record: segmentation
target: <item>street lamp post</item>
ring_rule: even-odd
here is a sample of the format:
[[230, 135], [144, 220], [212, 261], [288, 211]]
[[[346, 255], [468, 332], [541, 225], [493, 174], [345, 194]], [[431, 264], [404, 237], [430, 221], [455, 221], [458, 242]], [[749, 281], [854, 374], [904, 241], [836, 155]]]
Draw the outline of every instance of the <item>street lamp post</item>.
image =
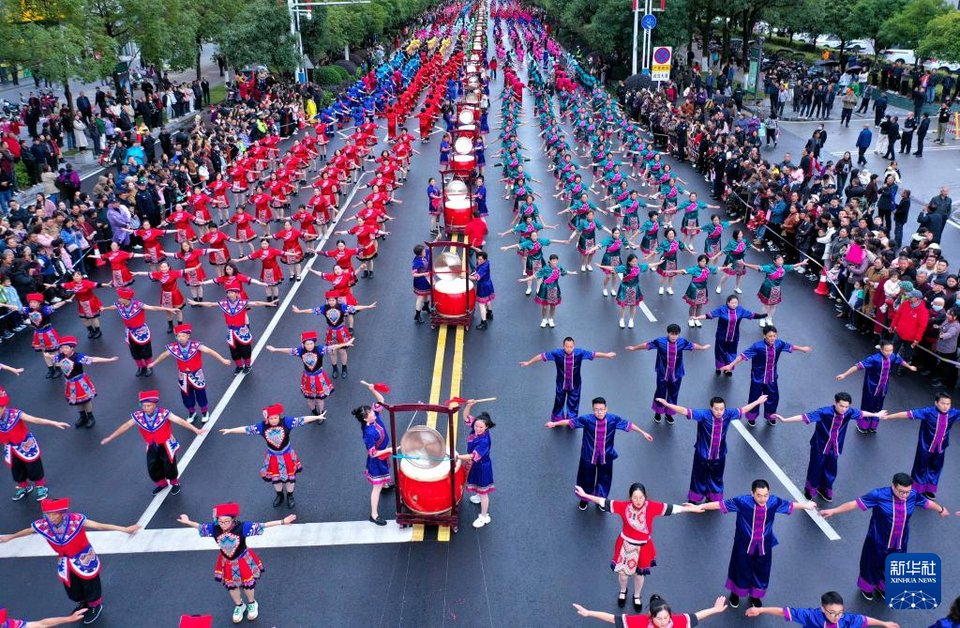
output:
[[[371, 4], [371, 0], [337, 0], [320, 2], [292, 0], [287, 0], [287, 5], [290, 16], [290, 31], [297, 39], [299, 58], [297, 72], [297, 82], [306, 82], [306, 71], [304, 61], [303, 43], [300, 31], [300, 16], [304, 16], [308, 21], [312, 19], [312, 8], [317, 7], [322, 7], [346, 5]], [[345, 52], [348, 59], [348, 46]]]

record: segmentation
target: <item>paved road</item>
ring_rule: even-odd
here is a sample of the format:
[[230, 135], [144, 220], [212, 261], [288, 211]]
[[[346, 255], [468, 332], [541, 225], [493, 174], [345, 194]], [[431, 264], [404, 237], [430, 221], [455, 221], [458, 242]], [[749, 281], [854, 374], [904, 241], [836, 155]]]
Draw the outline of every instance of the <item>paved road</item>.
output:
[[[686, 422], [655, 426], [648, 406], [653, 393], [653, 355], [624, 353], [623, 346], [661, 335], [666, 324], [687, 319], [680, 296], [657, 296], [653, 280], [643, 283], [655, 324], [640, 316], [636, 330], [619, 330], [614, 303], [601, 297], [598, 273], [566, 278], [556, 329], [540, 330], [538, 309], [515, 282], [518, 266], [516, 254], [489, 246], [497, 291], [496, 318], [489, 330], [464, 332], [458, 370], [458, 334], [451, 328], [438, 352], [439, 331], [413, 324], [409, 269], [412, 247], [427, 237], [425, 186], [438, 169], [436, 137], [416, 160], [377, 262], [376, 277], [356, 286], [359, 302], [378, 301], [378, 309], [357, 315], [358, 344], [351, 352], [350, 379], [337, 381], [326, 424], [293, 433], [305, 469], [297, 487], [300, 522], [349, 522], [342, 538], [319, 535], [278, 548], [281, 531], [269, 530], [260, 554], [268, 570], [258, 588], [263, 626], [587, 626], [570, 608], [571, 601], [615, 613], [616, 582], [608, 567], [619, 521], [594, 511], [579, 512], [572, 494], [580, 442], [579, 434], [542, 428], [552, 404], [553, 370], [543, 363], [522, 371], [516, 363], [573, 335], [582, 347], [618, 351], [618, 358], [585, 366], [584, 397], [607, 396], [611, 409], [655, 434], [651, 445], [632, 435], [620, 435], [613, 491], [622, 497], [631, 482], [644, 481], [653, 500], [682, 502], [688, 486], [694, 426]], [[360, 433], [348, 409], [369, 400], [359, 380], [389, 382], [389, 401], [445, 400], [458, 390], [465, 397], [498, 396], [488, 409], [497, 420], [493, 451], [498, 489], [492, 499], [492, 524], [478, 531], [471, 528], [475, 507], [466, 503], [457, 535], [433, 528], [409, 531], [409, 542], [371, 542]], [[97, 428], [83, 432], [37, 429], [53, 496], [71, 495], [76, 506], [96, 520], [127, 525], [141, 518], [152, 502], [139, 438], [131, 433], [102, 449], [97, 442], [134, 408], [137, 391], [158, 386], [168, 407], [181, 412], [172, 364], [162, 364], [151, 380], [134, 379], [118, 319], [107, 314], [102, 339], [81, 342], [81, 349], [97, 356], [121, 355], [121, 362], [89, 368], [100, 394], [96, 401]], [[181, 612], [213, 613], [218, 627], [229, 625], [230, 601], [211, 576], [216, 553], [212, 543], [204, 551], [167, 533], [167, 552], [123, 553], [124, 542], [103, 541], [104, 627], [173, 626]], [[843, 592], [849, 611], [866, 612], [912, 627], [929, 625], [937, 614], [892, 612], [857, 597], [857, 558], [869, 518], [854, 512], [829, 522], [841, 539], [831, 542], [812, 518], [800, 513], [777, 522], [779, 540], [767, 604], [814, 605], [826, 588]], [[791, 275], [777, 322], [786, 341], [814, 346], [812, 355], [787, 355], [782, 362], [782, 411], [790, 414], [829, 404], [834, 391], [848, 389], [858, 398], [859, 380], [838, 385], [832, 377], [872, 350], [861, 338], [846, 332], [807, 281]], [[149, 521], [149, 530], [175, 529], [179, 512], [203, 520], [220, 501], [237, 500], [251, 520], [269, 520], [287, 512], [271, 509], [272, 492], [257, 476], [263, 446], [254, 438], [208, 436], [184, 473], [182, 494], [165, 499]], [[713, 514], [661, 520], [656, 533], [660, 561], [644, 592], [664, 594], [678, 610], [706, 608], [723, 589], [733, 530], [732, 518]], [[887, 482], [895, 471], [910, 469], [917, 427], [900, 422], [884, 425], [876, 437], [849, 436], [837, 486], [838, 500], [851, 499]], [[253, 423], [266, 403], [281, 402], [294, 412], [304, 411], [295, 364], [286, 356], [263, 353], [220, 414], [216, 428]], [[58, 583], [52, 556], [0, 560], [1, 601], [19, 616], [35, 617], [66, 613], [71, 607]], [[71, 421], [75, 418], [60, 396], [62, 383], [41, 379], [42, 366], [25, 335], [4, 346], [3, 361], [30, 369], [19, 379], [1, 375], [17, 404], [34, 415]], [[749, 433], [793, 484], [803, 484], [810, 428], [781, 425], [758, 427]], [[733, 378], [714, 378], [711, 354], [690, 355], [680, 403], [702, 407], [714, 393], [745, 404], [749, 378], [742, 368]], [[913, 520], [911, 550], [940, 552], [946, 582], [960, 582], [960, 549], [953, 541], [958, 523], [921, 512]], [[726, 482], [730, 493], [745, 493], [754, 478], [767, 477], [778, 495], [789, 492], [746, 440], [731, 430]], [[318, 320], [290, 314], [283, 299], [280, 317], [268, 340], [275, 346], [294, 346], [302, 329], [318, 328]], [[929, 404], [931, 390], [913, 376], [895, 380], [888, 404], [893, 410]], [[533, 177], [549, 183], [529, 99], [520, 136], [527, 147]], [[198, 338], [225, 353], [221, 315], [188, 308], [186, 317], [199, 328]], [[38, 504], [29, 500], [0, 509], [0, 531], [21, 529], [38, 515]], [[215, 405], [235, 380], [231, 370], [208, 361], [209, 392]], [[960, 505], [957, 456], [949, 454], [940, 498], [948, 505]], [[325, 287], [314, 277], [304, 281], [291, 301], [302, 308], [316, 304]], [[509, 204], [493, 197], [497, 187], [491, 184], [491, 232], [504, 231], [510, 220]], [[71, 306], [55, 317], [61, 333], [83, 332]], [[748, 625], [740, 608], [709, 622], [719, 628]], [[276, 312], [256, 310], [250, 319], [259, 340]], [[744, 306], [756, 309], [756, 276], [745, 284]], [[156, 288], [141, 281], [134, 286], [148, 302], [156, 302]], [[703, 194], [707, 188], [686, 165], [679, 173]], [[688, 333], [694, 341], [713, 342], [711, 325]], [[561, 207], [548, 198], [540, 204], [551, 222]], [[162, 318], [150, 317], [158, 347], [164, 338]], [[759, 328], [745, 323], [743, 343], [759, 339]], [[573, 250], [560, 250], [569, 269], [577, 265]], [[386, 497], [380, 511], [390, 519], [394, 507]], [[194, 439], [179, 431], [185, 452]], [[947, 585], [943, 596], [950, 600], [958, 591]], [[499, 119], [499, 105], [494, 103], [491, 124]]]

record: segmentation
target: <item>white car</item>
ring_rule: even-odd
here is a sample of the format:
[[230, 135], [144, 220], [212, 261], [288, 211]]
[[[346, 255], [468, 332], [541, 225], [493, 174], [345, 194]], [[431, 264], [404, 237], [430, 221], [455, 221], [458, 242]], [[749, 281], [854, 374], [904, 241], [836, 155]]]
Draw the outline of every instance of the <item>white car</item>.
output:
[[874, 47], [868, 40], [858, 39], [856, 40], [852, 40], [846, 43], [846, 50], [862, 54], [872, 55], [874, 52]]
[[960, 63], [953, 63], [935, 59], [930, 59], [922, 65], [927, 71], [936, 71], [938, 70], [952, 72], [956, 72], [960, 71]]
[[887, 49], [883, 51], [882, 58], [889, 62], [900, 62], [909, 65], [914, 65], [917, 60], [914, 51], [909, 49]]

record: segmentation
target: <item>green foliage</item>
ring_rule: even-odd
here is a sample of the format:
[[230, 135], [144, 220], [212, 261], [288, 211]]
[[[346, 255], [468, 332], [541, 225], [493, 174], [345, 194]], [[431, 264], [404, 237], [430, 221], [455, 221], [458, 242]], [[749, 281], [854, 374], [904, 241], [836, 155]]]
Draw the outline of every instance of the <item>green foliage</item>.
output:
[[290, 32], [289, 14], [285, 4], [279, 5], [272, 0], [252, 0], [245, 5], [223, 34], [220, 43], [220, 51], [225, 57], [229, 65], [239, 68], [261, 64], [280, 72], [291, 72], [296, 69], [300, 62], [296, 38]]
[[947, 13], [950, 9], [943, 0], [911, 0], [900, 12], [883, 22], [880, 31], [880, 36], [883, 41], [896, 47], [915, 48], [923, 37], [927, 24], [934, 18]]
[[337, 86], [351, 77], [344, 68], [336, 65], [317, 67], [312, 73], [312, 77], [314, 81], [324, 86]]
[[877, 50], [897, 42], [886, 41], [881, 36], [881, 30], [885, 22], [892, 16], [896, 15], [907, 3], [903, 0], [858, 0], [850, 16], [851, 28], [861, 37], [871, 40]]
[[952, 62], [960, 62], [960, 11], [953, 11], [932, 19], [926, 26], [925, 33], [917, 49], [917, 55], [923, 58], [932, 57]]

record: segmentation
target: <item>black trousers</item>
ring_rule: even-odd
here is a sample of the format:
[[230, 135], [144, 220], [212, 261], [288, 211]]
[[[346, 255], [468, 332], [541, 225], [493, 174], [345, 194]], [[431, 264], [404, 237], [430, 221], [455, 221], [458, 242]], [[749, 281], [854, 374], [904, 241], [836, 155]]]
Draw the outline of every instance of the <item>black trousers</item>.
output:
[[27, 462], [22, 460], [11, 452], [11, 470], [14, 482], [18, 484], [28, 481], [37, 482], [44, 480], [44, 471], [42, 461], [39, 457], [35, 460]]
[[88, 606], [96, 606], [100, 604], [102, 593], [102, 588], [99, 574], [89, 579], [82, 578], [73, 573], [70, 573], [70, 583], [64, 585], [69, 599], [77, 603], [84, 603]]
[[152, 357], [152, 345], [150, 341], [144, 344], [138, 344], [134, 342], [129, 342], [129, 350], [131, 355], [134, 360], [150, 360]]
[[840, 123], [849, 126], [850, 121], [852, 117], [853, 110], [851, 107], [850, 109], [844, 108], [843, 110], [842, 108]]
[[152, 443], [148, 447], [146, 453], [147, 470], [150, 477], [153, 482], [159, 482], [163, 480], [176, 480], [179, 474], [176, 457], [171, 461], [164, 446]]
[[234, 361], [251, 359], [252, 355], [252, 344], [242, 344], [238, 342], [233, 346], [230, 347], [230, 351], [231, 357]]
[[866, 160], [864, 156], [866, 151], [869, 148], [865, 147], [858, 147], [858, 158], [857, 163], [860, 164], [866, 163]]

